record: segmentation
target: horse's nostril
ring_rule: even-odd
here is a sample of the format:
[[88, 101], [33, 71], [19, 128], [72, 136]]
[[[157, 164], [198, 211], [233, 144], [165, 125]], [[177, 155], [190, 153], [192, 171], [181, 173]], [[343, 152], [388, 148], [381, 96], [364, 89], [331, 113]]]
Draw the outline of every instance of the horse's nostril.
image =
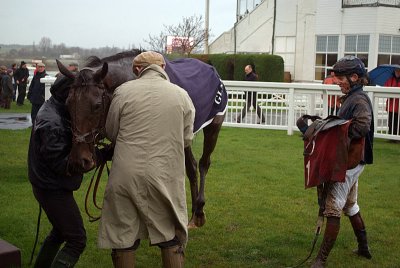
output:
[[82, 159], [84, 169], [87, 170], [92, 168], [94, 164], [94, 162], [92, 158], [86, 157]]

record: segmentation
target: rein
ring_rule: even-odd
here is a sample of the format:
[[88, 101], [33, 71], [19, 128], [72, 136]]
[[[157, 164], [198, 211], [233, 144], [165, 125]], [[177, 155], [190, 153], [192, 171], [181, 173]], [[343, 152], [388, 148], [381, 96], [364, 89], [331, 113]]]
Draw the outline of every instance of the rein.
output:
[[[94, 206], [99, 210], [103, 209], [101, 207], [97, 205], [97, 191], [104, 167], [105, 165], [107, 170], [107, 175], [109, 175], [110, 171], [106, 161], [105, 161], [99, 165], [95, 170], [91, 178], [85, 198], [85, 211], [86, 213], [89, 217], [89, 222], [94, 222], [100, 219], [102, 217], [100, 216], [93, 216], [89, 211], [88, 201], [90, 192], [93, 184], [94, 179], [96, 177], [95, 184], [93, 190], [92, 199]], [[97, 178], [96, 176], [96, 172], [97, 174]]]

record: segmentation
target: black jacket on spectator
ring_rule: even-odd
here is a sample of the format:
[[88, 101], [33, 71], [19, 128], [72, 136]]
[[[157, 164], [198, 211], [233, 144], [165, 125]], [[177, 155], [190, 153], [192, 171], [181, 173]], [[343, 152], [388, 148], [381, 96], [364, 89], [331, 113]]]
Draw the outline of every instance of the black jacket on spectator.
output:
[[257, 74], [253, 72], [250, 73], [245, 75], [245, 76], [244, 80], [247, 81], [257, 81], [258, 79]]
[[33, 78], [29, 87], [29, 89], [27, 97], [30, 101], [33, 104], [40, 105], [44, 103], [45, 99], [45, 84], [40, 82], [40, 79], [45, 77], [46, 76], [46, 72], [45, 71], [41, 73], [37, 72], [35, 76]]
[[[18, 68], [14, 74], [14, 80], [17, 81], [17, 79], [20, 83], [27, 84], [27, 82], [29, 75], [29, 70], [26, 68], [20, 68], [22, 67]], [[23, 82], [21, 82], [23, 78], [25, 78]]]
[[11, 98], [13, 93], [12, 78], [12, 77], [7, 74], [2, 74], [1, 85], [2, 91], [1, 89], [1, 94], [3, 98]]

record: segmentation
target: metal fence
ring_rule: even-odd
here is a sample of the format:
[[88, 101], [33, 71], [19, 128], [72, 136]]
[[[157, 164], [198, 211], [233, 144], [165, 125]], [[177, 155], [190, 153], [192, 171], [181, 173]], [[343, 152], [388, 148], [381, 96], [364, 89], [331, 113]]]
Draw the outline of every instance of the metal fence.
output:
[[[228, 107], [224, 125], [228, 126], [287, 130], [288, 135], [292, 135], [293, 131], [297, 130], [296, 124], [296, 120], [304, 114], [314, 115], [318, 115], [324, 118], [330, 114], [336, 114], [338, 109], [336, 105], [336, 98], [342, 94], [338, 85], [327, 85], [312, 83], [283, 83], [261, 82], [229, 81], [223, 81], [226, 87], [229, 95]], [[398, 103], [400, 98], [400, 88], [388, 87], [376, 87], [368, 86], [363, 89], [369, 94], [373, 107], [375, 130], [375, 136], [377, 137], [396, 140], [400, 140], [400, 133], [389, 134], [389, 115], [386, 109], [386, 103], [388, 98]], [[392, 115], [392, 128], [395, 129], [395, 124], [399, 125], [399, 118]], [[244, 114], [243, 111], [249, 108], [248, 112]]]
[[[227, 111], [224, 123], [225, 126], [253, 128], [258, 128], [282, 130], [286, 130], [289, 135], [298, 130], [296, 126], [296, 120], [304, 114], [317, 115], [324, 118], [330, 114], [335, 114], [339, 108], [335, 106], [335, 97], [342, 95], [337, 85], [326, 85], [314, 83], [284, 83], [262, 82], [230, 81], [223, 81], [227, 89], [229, 97]], [[389, 134], [389, 115], [386, 109], [386, 102], [388, 98], [398, 103], [400, 98], [400, 88], [390, 87], [373, 87], [369, 86], [364, 88], [371, 100], [373, 107], [375, 131], [375, 136], [387, 139], [400, 140], [400, 133]], [[49, 89], [54, 82], [55, 78], [51, 77], [41, 78], [41, 82], [46, 83], [46, 99], [50, 97]], [[399, 126], [399, 119], [393, 116], [391, 121], [393, 130], [396, 122]], [[249, 110], [244, 114], [242, 114], [248, 99], [249, 101]], [[260, 110], [259, 115], [257, 113], [257, 108], [253, 106], [258, 106]]]

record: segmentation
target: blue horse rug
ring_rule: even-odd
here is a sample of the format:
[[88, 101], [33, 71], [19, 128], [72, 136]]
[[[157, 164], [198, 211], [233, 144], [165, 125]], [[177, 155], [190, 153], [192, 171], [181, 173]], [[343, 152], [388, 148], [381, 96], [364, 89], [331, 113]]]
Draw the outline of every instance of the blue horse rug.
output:
[[168, 75], [171, 82], [179, 86], [187, 91], [194, 105], [196, 111], [195, 115], [194, 130], [194, 134], [210, 123], [216, 115], [221, 115], [225, 113], [227, 106], [228, 96], [225, 88], [215, 68], [199, 60], [190, 58], [176, 59], [178, 60], [169, 61], [165, 58], [166, 64], [165, 70]]

